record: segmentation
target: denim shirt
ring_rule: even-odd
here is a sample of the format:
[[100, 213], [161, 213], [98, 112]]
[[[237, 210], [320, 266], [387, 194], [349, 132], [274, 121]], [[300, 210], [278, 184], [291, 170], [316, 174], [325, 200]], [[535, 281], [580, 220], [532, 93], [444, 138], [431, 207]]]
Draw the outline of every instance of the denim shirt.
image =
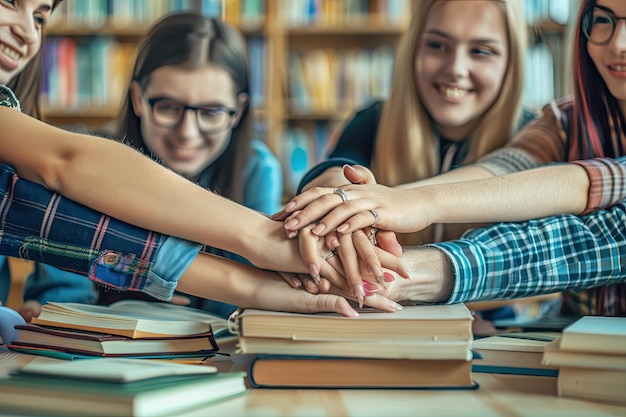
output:
[[[12, 166], [0, 163], [0, 255], [16, 257], [52, 265], [62, 270], [86, 276], [95, 283], [117, 290], [141, 291], [161, 300], [170, 300], [180, 277], [197, 255], [202, 245], [139, 228], [107, 216], [53, 192], [41, 185], [19, 177]], [[10, 89], [0, 84], [0, 104], [19, 110], [19, 104]], [[0, 286], [7, 284], [0, 281]]]

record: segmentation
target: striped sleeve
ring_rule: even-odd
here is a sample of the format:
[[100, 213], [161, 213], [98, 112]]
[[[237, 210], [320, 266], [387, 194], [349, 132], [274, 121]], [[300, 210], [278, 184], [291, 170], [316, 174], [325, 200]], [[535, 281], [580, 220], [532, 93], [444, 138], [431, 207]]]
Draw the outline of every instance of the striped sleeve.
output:
[[590, 183], [589, 193], [587, 205], [583, 213], [586, 214], [601, 209], [613, 206], [626, 197], [626, 155], [617, 159], [605, 158], [597, 158], [589, 160], [573, 161], [572, 163], [582, 166], [586, 171], [589, 177]]

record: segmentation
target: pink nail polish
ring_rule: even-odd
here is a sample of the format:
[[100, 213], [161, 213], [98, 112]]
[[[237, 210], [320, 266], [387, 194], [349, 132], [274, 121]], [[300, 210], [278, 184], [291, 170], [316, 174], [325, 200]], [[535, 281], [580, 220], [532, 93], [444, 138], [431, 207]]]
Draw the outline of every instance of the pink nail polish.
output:
[[385, 272], [383, 273], [385, 282], [391, 282], [395, 280], [395, 278], [392, 274], [388, 272]]
[[378, 284], [365, 280], [363, 280], [363, 286], [366, 292], [366, 295], [371, 295], [376, 292], [381, 291], [382, 289]]

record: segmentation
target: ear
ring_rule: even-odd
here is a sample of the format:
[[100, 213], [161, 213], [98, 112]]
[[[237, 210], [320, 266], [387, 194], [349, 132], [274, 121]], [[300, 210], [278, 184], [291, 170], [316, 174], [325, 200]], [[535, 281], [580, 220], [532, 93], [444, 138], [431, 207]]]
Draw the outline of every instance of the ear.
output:
[[132, 105], [135, 115], [140, 118], [142, 117], [143, 108], [142, 106], [141, 87], [137, 81], [132, 81], [129, 87], [130, 91], [130, 95], [131, 101], [130, 105]]
[[243, 115], [245, 109], [248, 104], [248, 95], [245, 93], [240, 93], [237, 98], [237, 111], [233, 119], [233, 121], [232, 128], [236, 127], [240, 120]]

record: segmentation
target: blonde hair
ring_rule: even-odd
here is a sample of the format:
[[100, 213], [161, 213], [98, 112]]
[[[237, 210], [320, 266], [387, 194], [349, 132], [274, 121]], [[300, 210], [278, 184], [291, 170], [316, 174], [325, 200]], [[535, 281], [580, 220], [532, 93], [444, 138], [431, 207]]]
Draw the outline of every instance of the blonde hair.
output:
[[[419, 0], [416, 5], [410, 27], [401, 40], [396, 53], [392, 85], [389, 98], [383, 106], [372, 163], [372, 169], [379, 183], [390, 186], [417, 181], [439, 174], [440, 161], [438, 135], [433, 130], [427, 113], [418, 94], [414, 74], [414, 64], [416, 51], [424, 30], [426, 20], [433, 4], [440, 0]], [[521, 0], [492, 0], [501, 5], [505, 17], [508, 37], [508, 59], [507, 68], [499, 96], [482, 117], [481, 121], [469, 138], [469, 150], [464, 163], [471, 163], [487, 153], [504, 145], [512, 135], [520, 115], [522, 89], [524, 76], [523, 65], [526, 49], [527, 31], [521, 7]]]

